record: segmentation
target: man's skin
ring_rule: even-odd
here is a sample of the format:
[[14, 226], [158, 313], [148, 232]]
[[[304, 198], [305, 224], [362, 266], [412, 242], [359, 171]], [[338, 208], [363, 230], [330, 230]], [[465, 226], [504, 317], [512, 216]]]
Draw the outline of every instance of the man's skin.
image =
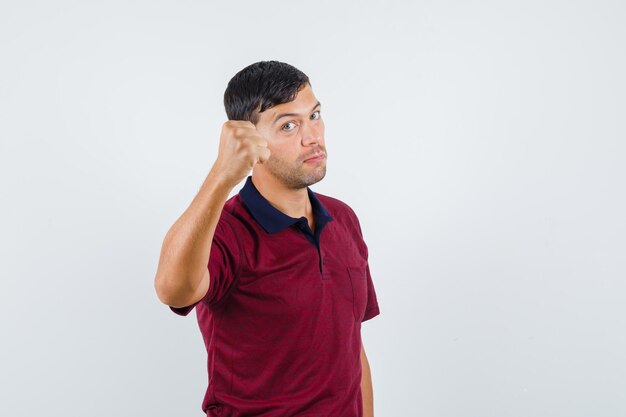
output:
[[361, 389], [362, 393], [363, 409], [363, 417], [374, 417], [373, 408], [373, 392], [370, 368], [369, 365], [362, 342], [361, 343], [361, 353], [360, 358], [362, 370]]
[[[199, 192], [189, 207], [175, 223], [165, 237], [155, 281], [155, 288], [162, 303], [177, 307], [190, 305], [204, 297], [210, 285], [210, 277], [206, 267], [215, 230], [222, 209], [233, 187], [246, 177], [252, 165], [252, 182], [264, 198], [274, 207], [293, 218], [306, 217], [313, 232], [315, 228], [313, 212], [306, 187], [320, 181], [326, 175], [326, 150], [324, 140], [324, 123], [321, 117], [321, 106], [307, 83], [299, 92], [293, 101], [275, 106], [261, 113], [255, 126], [249, 121], [228, 121], [224, 125], [220, 139], [220, 151], [217, 159]], [[361, 383], [364, 417], [373, 417], [373, 395], [369, 364], [361, 343], [362, 378]], [[315, 155], [322, 155], [321, 159], [306, 161]]]
[[[291, 217], [297, 218], [303, 216], [307, 217], [310, 226], [314, 226], [314, 218], [306, 187], [320, 181], [326, 175], [326, 151], [324, 139], [324, 123], [321, 117], [321, 106], [314, 95], [310, 86], [306, 84], [293, 101], [279, 105], [260, 113], [256, 129], [267, 141], [271, 154], [270, 158], [262, 164], [255, 164], [252, 171], [252, 181], [261, 194], [276, 208]], [[323, 153], [323, 159], [316, 161], [305, 161], [306, 158]], [[286, 113], [297, 115], [279, 117]]]

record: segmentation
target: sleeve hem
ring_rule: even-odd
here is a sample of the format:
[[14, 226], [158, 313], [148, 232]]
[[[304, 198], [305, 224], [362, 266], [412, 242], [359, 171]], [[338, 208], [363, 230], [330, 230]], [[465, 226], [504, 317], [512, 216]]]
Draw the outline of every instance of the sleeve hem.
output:
[[361, 321], [363, 322], [368, 320], [380, 314], [380, 312], [378, 304], [377, 304], [367, 309], [363, 318]]
[[169, 306], [169, 307], [172, 311], [178, 315], [183, 316], [187, 316], [191, 311], [201, 300], [199, 300], [199, 301], [191, 305], [183, 307], [177, 307]]

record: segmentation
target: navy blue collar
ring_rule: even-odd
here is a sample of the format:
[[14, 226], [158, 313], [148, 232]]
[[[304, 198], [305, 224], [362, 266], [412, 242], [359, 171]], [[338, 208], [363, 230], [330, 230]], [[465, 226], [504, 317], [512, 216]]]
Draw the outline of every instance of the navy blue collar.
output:
[[[269, 233], [275, 233], [280, 231], [304, 219], [304, 216], [300, 218], [293, 218], [283, 213], [271, 205], [260, 193], [254, 185], [252, 181], [252, 177], [248, 175], [245, 185], [239, 192], [244, 203], [258, 223]], [[332, 219], [329, 213], [319, 200], [313, 191], [308, 187], [306, 187], [314, 215], [317, 229], [321, 230], [324, 224]]]

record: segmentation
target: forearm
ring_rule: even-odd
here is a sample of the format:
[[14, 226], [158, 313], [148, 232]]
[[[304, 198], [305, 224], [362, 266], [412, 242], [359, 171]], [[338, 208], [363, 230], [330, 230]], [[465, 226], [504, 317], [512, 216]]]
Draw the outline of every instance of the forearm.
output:
[[372, 386], [371, 373], [369, 365], [367, 358], [362, 351], [361, 358], [362, 376], [361, 385], [361, 389], [363, 405], [363, 417], [374, 417], [373, 398], [373, 390]]
[[229, 184], [220, 177], [214, 168], [209, 173], [197, 194], [190, 205], [169, 230], [163, 241], [155, 282], [155, 286], [159, 299], [163, 302], [170, 305], [179, 305], [184, 304], [199, 286], [207, 268], [213, 236], [225, 202], [234, 185]]

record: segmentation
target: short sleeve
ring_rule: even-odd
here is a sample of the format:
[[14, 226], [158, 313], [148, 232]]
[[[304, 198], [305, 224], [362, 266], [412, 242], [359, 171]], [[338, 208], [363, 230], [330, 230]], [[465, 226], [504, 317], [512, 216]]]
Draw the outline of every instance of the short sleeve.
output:
[[366, 278], [367, 282], [367, 302], [365, 312], [362, 321], [363, 322], [372, 318], [380, 314], [377, 298], [370, 272], [369, 264], [368, 262], [366, 270], [367, 274]]
[[183, 307], [169, 307], [173, 312], [182, 316], [187, 316], [192, 309], [199, 303], [205, 303], [210, 307], [215, 306], [225, 300], [231, 289], [239, 271], [241, 250], [239, 241], [236, 237], [233, 228], [226, 219], [228, 214], [224, 213], [221, 217], [216, 227], [212, 242], [209, 261], [207, 266], [209, 271], [210, 279], [209, 289], [203, 298], [191, 305]]
[[[367, 303], [363, 319], [361, 321], [363, 322], [372, 318], [380, 314], [380, 312], [375, 289], [370, 272], [369, 261], [368, 261], [366, 269], [367, 291]], [[356, 214], [352, 211], [360, 239], [360, 245], [361, 249], [364, 253], [365, 259], [368, 260], [369, 254], [367, 245], [364, 240], [360, 223]]]

